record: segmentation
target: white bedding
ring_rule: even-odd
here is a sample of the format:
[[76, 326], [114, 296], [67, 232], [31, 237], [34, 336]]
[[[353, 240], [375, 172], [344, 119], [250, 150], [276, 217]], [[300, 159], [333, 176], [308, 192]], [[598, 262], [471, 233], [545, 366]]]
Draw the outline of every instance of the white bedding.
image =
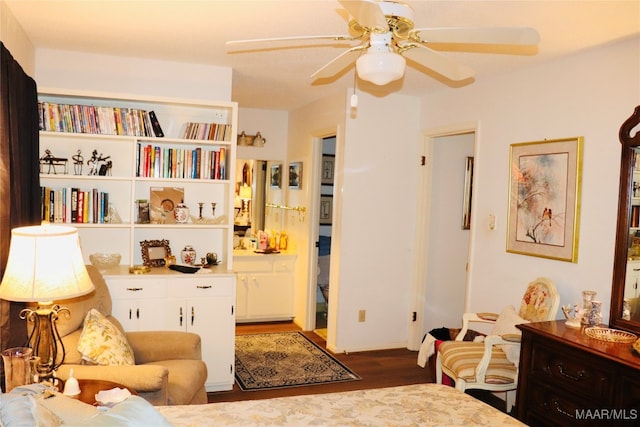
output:
[[164, 406], [154, 407], [175, 427], [236, 426], [412, 426], [520, 426], [524, 425], [515, 419], [472, 397], [447, 386], [435, 384], [420, 384], [405, 386], [324, 394], [295, 396], [271, 399], [213, 403], [204, 405]]

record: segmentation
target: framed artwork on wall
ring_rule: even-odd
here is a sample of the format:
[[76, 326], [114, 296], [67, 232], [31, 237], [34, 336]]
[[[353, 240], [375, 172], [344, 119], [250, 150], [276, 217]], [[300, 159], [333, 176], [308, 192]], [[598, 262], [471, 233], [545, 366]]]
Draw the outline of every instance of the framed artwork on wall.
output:
[[510, 144], [510, 182], [509, 205], [507, 224], [507, 252], [547, 258], [577, 263], [578, 245], [583, 137]]
[[333, 185], [334, 183], [335, 156], [331, 155], [324, 154], [322, 158], [322, 166], [321, 185]]
[[270, 168], [270, 187], [276, 189], [277, 189], [281, 188], [282, 172], [282, 165], [278, 164], [276, 165], [271, 165]]
[[463, 203], [462, 229], [471, 229], [471, 221], [470, 217], [471, 213], [471, 205], [472, 191], [473, 177], [474, 157], [467, 157], [466, 159], [464, 184]]
[[319, 225], [332, 225], [332, 218], [333, 200], [333, 196], [322, 195], [320, 199], [319, 220]]
[[301, 189], [302, 173], [302, 162], [293, 162], [289, 164], [289, 188], [294, 189]]

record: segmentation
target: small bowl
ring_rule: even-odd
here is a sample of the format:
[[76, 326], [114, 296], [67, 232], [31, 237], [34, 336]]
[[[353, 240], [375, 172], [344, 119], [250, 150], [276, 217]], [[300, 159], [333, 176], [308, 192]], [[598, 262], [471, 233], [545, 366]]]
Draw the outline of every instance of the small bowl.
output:
[[119, 265], [120, 264], [121, 256], [119, 253], [95, 253], [89, 255], [90, 263], [97, 268], [102, 272]]

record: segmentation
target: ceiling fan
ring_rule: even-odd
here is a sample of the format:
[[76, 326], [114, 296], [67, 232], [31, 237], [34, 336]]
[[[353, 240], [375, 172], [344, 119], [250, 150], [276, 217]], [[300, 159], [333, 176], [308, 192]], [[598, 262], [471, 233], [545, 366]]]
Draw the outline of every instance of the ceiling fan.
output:
[[332, 77], [355, 62], [358, 76], [377, 85], [384, 85], [403, 77], [407, 58], [451, 80], [465, 80], [474, 76], [474, 71], [467, 66], [451, 59], [429, 47], [430, 43], [478, 44], [503, 45], [536, 45], [539, 41], [539, 34], [535, 29], [514, 27], [490, 28], [471, 27], [415, 28], [413, 18], [413, 8], [408, 4], [399, 0], [339, 0], [339, 2], [350, 14], [349, 28], [351, 35], [331, 35], [305, 36], [229, 41], [228, 46], [269, 42], [281, 42], [312, 40], [361, 41], [360, 45], [350, 48], [312, 74], [312, 80]]

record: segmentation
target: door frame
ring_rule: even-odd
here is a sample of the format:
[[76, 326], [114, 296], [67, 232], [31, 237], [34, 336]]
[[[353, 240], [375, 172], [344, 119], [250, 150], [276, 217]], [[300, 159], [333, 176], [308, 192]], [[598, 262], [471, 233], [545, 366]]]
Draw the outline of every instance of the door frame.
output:
[[[416, 220], [416, 231], [414, 235], [414, 258], [413, 262], [411, 310], [414, 314], [409, 326], [407, 348], [411, 350], [418, 350], [423, 338], [426, 333], [424, 325], [426, 301], [428, 263], [423, 261], [428, 259], [429, 247], [430, 211], [433, 165], [433, 149], [436, 138], [473, 133], [474, 139], [473, 158], [477, 158], [477, 151], [479, 132], [479, 122], [468, 122], [455, 125], [433, 129], [424, 133], [420, 146], [419, 153], [424, 160], [424, 164], [419, 167], [417, 187]], [[464, 308], [468, 311], [469, 303], [470, 283], [471, 279], [470, 272], [471, 254], [473, 245], [474, 235], [473, 228], [470, 233]], [[475, 206], [472, 202], [471, 218], [473, 224]], [[476, 195], [475, 188], [472, 192], [472, 198]], [[476, 179], [472, 184], [476, 187]]]

